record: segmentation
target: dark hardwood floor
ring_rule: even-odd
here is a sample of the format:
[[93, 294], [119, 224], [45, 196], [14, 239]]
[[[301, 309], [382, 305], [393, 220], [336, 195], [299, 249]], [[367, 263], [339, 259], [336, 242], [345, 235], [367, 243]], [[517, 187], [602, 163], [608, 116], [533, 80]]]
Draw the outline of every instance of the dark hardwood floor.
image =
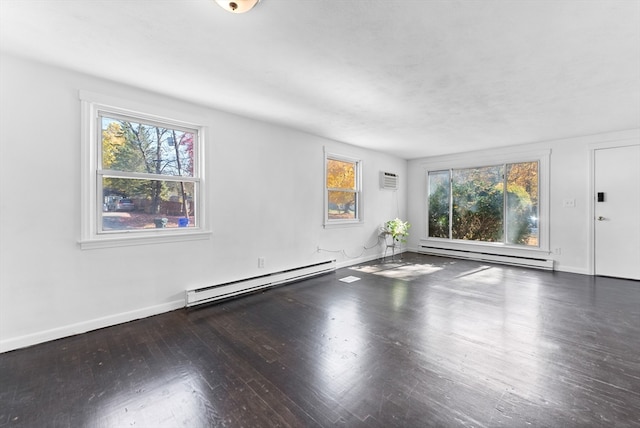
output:
[[[0, 426], [49, 427], [325, 427], [333, 426], [362, 427], [640, 427], [640, 282], [534, 270], [406, 253], [402, 261], [378, 261], [207, 307], [177, 311], [0, 355]], [[361, 280], [347, 284], [338, 280], [350, 275]]]

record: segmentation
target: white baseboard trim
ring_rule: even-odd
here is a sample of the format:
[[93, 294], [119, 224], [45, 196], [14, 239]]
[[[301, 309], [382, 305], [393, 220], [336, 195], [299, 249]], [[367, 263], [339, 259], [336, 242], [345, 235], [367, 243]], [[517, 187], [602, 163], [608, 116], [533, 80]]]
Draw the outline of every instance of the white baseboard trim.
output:
[[51, 329], [8, 339], [4, 339], [0, 340], [0, 353], [6, 352], [66, 337], [139, 319], [183, 308], [185, 304], [183, 298], [176, 301], [116, 314]]
[[[557, 261], [554, 261], [554, 270], [558, 272], [562, 272], [579, 274], [586, 275], [592, 275], [588, 268], [580, 267], [569, 266], [558, 264]], [[408, 251], [418, 253], [422, 252], [417, 248], [413, 247], [406, 250]], [[500, 264], [499, 262], [495, 262], [496, 264]]]
[[555, 270], [561, 272], [572, 273], [586, 275], [592, 275], [587, 268], [582, 268], [570, 266], [565, 266], [556, 264], [555, 266]]
[[421, 245], [418, 252], [426, 254], [485, 262], [549, 270], [553, 270], [554, 266], [554, 261], [548, 258], [548, 253], [519, 255], [517, 254], [503, 254], [490, 249], [485, 249], [465, 248], [463, 249], [442, 247], [429, 245]]

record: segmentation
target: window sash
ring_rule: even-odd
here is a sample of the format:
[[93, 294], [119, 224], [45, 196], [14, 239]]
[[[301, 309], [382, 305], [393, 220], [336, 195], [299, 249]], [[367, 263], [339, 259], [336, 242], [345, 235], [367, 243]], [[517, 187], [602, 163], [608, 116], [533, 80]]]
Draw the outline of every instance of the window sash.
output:
[[[168, 226], [162, 226], [169, 228], [180, 223], [179, 217], [189, 218], [188, 225], [191, 229], [198, 228], [200, 224], [198, 210], [200, 189], [198, 180], [167, 180], [130, 178], [121, 176], [117, 177], [101, 176], [97, 181], [96, 202], [98, 206], [96, 210], [97, 235], [128, 232], [147, 232], [152, 226], [156, 218], [168, 218]], [[138, 191], [134, 196], [121, 197], [116, 193], [105, 195], [104, 188], [104, 180], [110, 178], [118, 180], [132, 181], [131, 185], [137, 184], [136, 187], [146, 189]], [[168, 188], [170, 183], [174, 185], [175, 198], [164, 198], [157, 200], [157, 207], [162, 210], [156, 216], [145, 210], [153, 205], [153, 195], [149, 193], [156, 185], [161, 187]], [[135, 206], [123, 213], [115, 213], [112, 211], [120, 211], [108, 205], [108, 201], [114, 202], [120, 199], [131, 199]], [[109, 217], [118, 216], [118, 214], [128, 216], [130, 220], [120, 219], [123, 226], [119, 228], [111, 227], [104, 227]], [[144, 220], [145, 227], [141, 224], [140, 220]]]
[[[176, 131], [193, 135], [191, 161], [191, 173], [186, 175], [184, 174], [165, 174], [150, 172], [142, 173], [164, 177], [188, 177], [197, 178], [200, 174], [199, 168], [200, 166], [199, 157], [200, 133], [198, 129], [188, 127], [170, 120], [162, 121], [144, 116], [124, 115], [126, 114], [99, 109], [96, 113], [96, 138], [98, 143], [97, 152], [97, 167], [98, 171], [119, 171], [123, 173], [135, 174], [139, 174], [139, 171], [132, 171], [121, 169], [104, 168], [104, 161], [103, 156], [104, 152], [103, 123], [103, 119], [114, 119], [150, 127], [160, 128], [165, 130]], [[162, 145], [162, 141], [156, 141], [156, 145]], [[169, 160], [161, 159], [165, 162]], [[175, 155], [177, 160], [178, 154]]]
[[171, 129], [187, 133], [197, 133], [198, 129], [186, 126], [180, 122], [169, 119], [161, 119], [155, 118], [151, 115], [139, 114], [141, 115], [133, 114], [126, 114], [119, 111], [119, 109], [98, 108], [96, 113], [98, 122], [97, 129], [100, 130], [101, 126], [101, 122], [104, 117], [108, 118], [144, 124], [156, 127]]
[[99, 177], [116, 178], [142, 179], [155, 180], [179, 182], [199, 182], [201, 181], [199, 177], [165, 175], [148, 173], [127, 172], [116, 170], [97, 170], [96, 172]]

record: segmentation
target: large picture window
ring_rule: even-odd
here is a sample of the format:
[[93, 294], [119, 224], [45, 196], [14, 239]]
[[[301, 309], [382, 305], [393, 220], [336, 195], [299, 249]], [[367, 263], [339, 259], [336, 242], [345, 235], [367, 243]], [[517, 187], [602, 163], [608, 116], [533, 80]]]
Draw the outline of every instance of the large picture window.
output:
[[339, 156], [327, 154], [325, 158], [325, 172], [326, 182], [325, 201], [325, 224], [347, 224], [360, 222], [362, 213], [361, 204], [360, 173], [361, 163], [360, 161]]
[[539, 231], [538, 227], [539, 215], [539, 161], [531, 161], [488, 166], [432, 171], [428, 172], [428, 237], [456, 240], [489, 242], [532, 247], [539, 247]]
[[140, 244], [148, 241], [165, 242], [187, 239], [200, 239], [209, 233], [204, 229], [202, 152], [203, 127], [178, 119], [167, 119], [158, 108], [148, 107], [149, 111], [142, 113], [139, 104], [134, 111], [125, 105], [114, 107], [118, 103], [109, 97], [81, 92], [83, 123], [82, 155], [84, 162], [82, 166], [82, 248]]

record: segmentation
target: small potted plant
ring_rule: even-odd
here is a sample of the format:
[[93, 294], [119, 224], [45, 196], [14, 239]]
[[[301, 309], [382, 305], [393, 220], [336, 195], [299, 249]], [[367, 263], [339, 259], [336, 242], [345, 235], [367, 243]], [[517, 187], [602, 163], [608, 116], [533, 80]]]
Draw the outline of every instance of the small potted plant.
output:
[[410, 228], [410, 224], [399, 219], [400, 218], [396, 218], [385, 223], [384, 233], [390, 234], [394, 242], [399, 242], [403, 243], [406, 242], [406, 238], [408, 235], [408, 229]]

